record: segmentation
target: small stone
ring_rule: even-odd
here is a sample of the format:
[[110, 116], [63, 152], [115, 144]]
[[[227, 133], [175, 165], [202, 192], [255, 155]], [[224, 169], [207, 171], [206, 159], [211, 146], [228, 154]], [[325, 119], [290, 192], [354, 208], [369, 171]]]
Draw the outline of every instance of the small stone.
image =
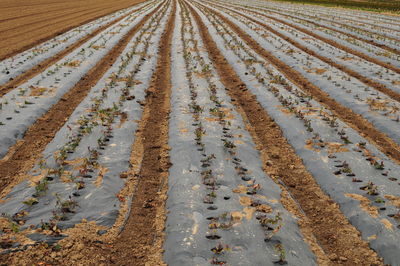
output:
[[344, 262], [348, 260], [346, 257], [340, 256], [339, 259]]
[[267, 167], [268, 166], [272, 166], [273, 164], [273, 162], [269, 160], [266, 162]]
[[126, 173], [122, 173], [119, 175], [121, 176], [119, 177], [124, 179], [128, 177], [128, 174]]
[[338, 260], [338, 256], [335, 254], [331, 254], [330, 256], [329, 254], [329, 259], [333, 261], [334, 261]]

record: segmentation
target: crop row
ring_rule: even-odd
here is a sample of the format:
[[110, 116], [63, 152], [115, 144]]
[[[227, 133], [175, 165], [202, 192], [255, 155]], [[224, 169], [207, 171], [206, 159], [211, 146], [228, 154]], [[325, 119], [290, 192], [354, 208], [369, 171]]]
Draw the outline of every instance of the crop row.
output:
[[98, 19], [73, 29], [54, 38], [21, 53], [6, 59], [0, 62], [0, 86], [20, 75], [45, 60], [55, 55], [91, 33], [105, 25], [118, 19], [143, 6], [148, 5], [148, 1], [144, 4], [142, 4], [116, 12], [112, 14]]
[[293, 262], [297, 259], [313, 264], [315, 259], [302, 239], [296, 222], [280, 203], [280, 188], [262, 172], [259, 156], [240, 116], [235, 110], [206, 52], [199, 47], [203, 47], [198, 28], [193, 22], [192, 16], [184, 4], [176, 11], [180, 13], [175, 30], [175, 40], [179, 40], [172, 45], [172, 57], [175, 67], [172, 73], [173, 92], [170, 131], [171, 161], [169, 184], [170, 189], [167, 205], [169, 211], [166, 230], [165, 257], [167, 263], [175, 265], [204, 264], [208, 262], [212, 264], [261, 264], [267, 261], [281, 263]]
[[365, 139], [317, 102], [313, 100], [311, 95], [303, 91], [294, 84], [245, 44], [243, 40], [210, 9], [203, 7], [204, 21], [210, 20], [208, 26], [211, 34], [229, 63], [233, 66], [240, 77], [262, 105], [280, 126], [284, 134], [306, 165], [324, 191], [333, 199], [340, 204], [341, 210], [362, 233], [365, 240], [372, 236], [374, 240], [369, 239], [372, 247], [389, 262], [399, 260], [394, 254], [398, 248], [394, 235], [398, 235], [400, 229], [398, 216], [399, 210], [398, 201], [398, 165], [378, 150]]
[[[316, 57], [311, 55], [305, 51], [300, 49], [281, 37], [275, 35], [246, 18], [230, 12], [235, 18], [234, 22], [246, 32], [255, 39], [262, 38], [261, 47], [275, 56], [281, 59], [290, 67], [296, 70], [312, 83], [327, 93], [334, 99], [341, 104], [346, 107], [361, 115], [369, 121], [377, 128], [392, 138], [395, 142], [399, 143], [399, 123], [397, 122], [399, 103], [358, 79], [336, 68]], [[400, 76], [386, 69], [382, 68], [377, 72], [387, 73], [387, 81], [385, 85], [394, 90], [398, 90], [397, 85], [392, 85]], [[328, 52], [321, 52], [315, 49], [314, 53], [321, 54], [330, 59]], [[363, 70], [362, 75], [367, 76], [372, 76]], [[327, 45], [323, 45], [321, 50], [326, 50]], [[380, 82], [383, 78], [383, 75], [377, 78]], [[368, 66], [371, 68], [380, 69], [376, 66]], [[365, 70], [368, 64], [360, 68]], [[357, 71], [359, 68], [351, 66]]]
[[[326, 14], [325, 12], [318, 12], [318, 17], [315, 16], [315, 12], [308, 9], [304, 10], [297, 10], [299, 9], [291, 10], [286, 8], [286, 7], [282, 10], [285, 14], [287, 11], [293, 15], [294, 11], [297, 17], [310, 19], [311, 18], [318, 23], [319, 22], [336, 29], [339, 29], [344, 32], [353, 34], [356, 36], [366, 39], [373, 39], [379, 43], [386, 44], [395, 48], [399, 46], [398, 45], [400, 40], [398, 36], [398, 26], [393, 29], [380, 27], [379, 30], [372, 29], [372, 28], [362, 22], [357, 23], [346, 21], [334, 16]], [[281, 13], [282, 9], [276, 6], [270, 9], [274, 11], [277, 10]], [[260, 8], [268, 12], [270, 7], [266, 6]], [[342, 23], [347, 22], [349, 23]]]
[[87, 72], [99, 62], [119, 41], [126, 34], [147, 14], [155, 8], [154, 4], [129, 15], [129, 16], [91, 39], [62, 59], [46, 69], [40, 74], [34, 77], [18, 87], [12, 90], [3, 96], [0, 101], [0, 133], [1, 137], [0, 152], [0, 157], [3, 157], [11, 146], [15, 144], [17, 140], [22, 138], [27, 129], [41, 116], [62, 98], [64, 94], [73, 88]]
[[[1, 205], [2, 215], [13, 225], [14, 231], [21, 231], [29, 238], [36, 241], [47, 241], [51, 243], [63, 237], [63, 231], [79, 223], [84, 219], [94, 221], [108, 229], [114, 224], [119, 214], [120, 204], [128, 200], [129, 195], [119, 194], [126, 180], [126, 172], [129, 167], [129, 159], [135, 132], [142, 114], [142, 108], [145, 96], [145, 91], [149, 85], [157, 57], [157, 48], [155, 44], [159, 42], [165, 21], [171, 9], [165, 3], [135, 35], [115, 63], [105, 74], [76, 109], [69, 119], [46, 148], [43, 154], [43, 159], [36, 163], [28, 175], [27, 180], [19, 184], [7, 195], [5, 203]], [[19, 244], [13, 242], [11, 236], [2, 236], [2, 247], [12, 247]]]
[[[350, 261], [397, 263], [400, 259], [400, 128], [398, 28], [400, 19], [354, 11], [332, 12], [327, 9], [264, 1], [188, 0], [150, 1], [97, 20], [0, 63], [4, 67], [0, 83], [10, 78], [21, 79], [21, 73], [62, 52], [67, 45], [82, 44], [76, 49], [65, 50], [60, 60], [50, 60], [41, 73], [12, 88], [0, 98], [0, 168], [7, 173], [0, 173], [0, 253], [25, 249], [28, 245], [46, 241], [58, 253], [63, 247], [57, 244], [83, 223], [92, 226], [90, 249], [102, 254], [111, 249], [110, 259], [120, 262], [126, 257], [142, 262], [158, 254], [149, 254], [163, 245], [164, 261], [170, 265], [311, 265]], [[31, 129], [38, 125], [46, 137], [32, 140]], [[7, 166], [14, 163], [17, 170], [8, 172]], [[41, 127], [53, 128], [47, 132]]]
[[235, 6], [245, 7], [253, 12], [259, 13], [269, 17], [270, 18], [282, 21], [299, 27], [303, 29], [310, 30], [321, 36], [331, 39], [356, 51], [364, 53], [370, 56], [397, 66], [399, 66], [399, 55], [400, 51], [398, 51], [397, 46], [388, 46], [389, 44], [382, 42], [377, 42], [373, 39], [363, 38], [342, 30], [340, 27], [331, 27], [323, 23], [318, 23], [315, 19], [299, 16], [296, 12], [292, 13], [289, 13], [284, 10], [265, 10], [261, 7], [257, 6], [252, 7], [247, 5], [246, 6], [241, 3], [235, 3]]

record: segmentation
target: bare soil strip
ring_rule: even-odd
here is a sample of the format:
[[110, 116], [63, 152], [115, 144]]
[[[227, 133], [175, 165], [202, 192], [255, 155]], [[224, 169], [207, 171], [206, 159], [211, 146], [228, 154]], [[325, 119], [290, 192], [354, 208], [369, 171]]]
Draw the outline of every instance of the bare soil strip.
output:
[[[370, 32], [366, 29], [356, 27], [349, 24], [342, 23], [336, 20], [334, 23], [345, 27], [354, 29], [355, 31], [359, 31], [367, 33], [369, 33]], [[393, 37], [378, 33], [374, 32], [373, 34], [377, 35], [384, 38], [396, 41], [399, 41], [400, 39], [396, 37]], [[330, 22], [331, 21], [324, 18], [321, 19], [324, 20], [328, 22]], [[356, 23], [355, 24], [356, 26]]]
[[[78, 6], [81, 10], [85, 10], [89, 7], [97, 12], [90, 12], [82, 13], [78, 16], [71, 14], [66, 21], [64, 15], [57, 16], [57, 18], [47, 20], [44, 26], [38, 27], [31, 21], [41, 17], [40, 12], [47, 9], [48, 4], [55, 4], [53, 0], [42, 1], [35, 7], [34, 12], [39, 13], [20, 20], [22, 21], [14, 21], [13, 24], [22, 24], [26, 26], [9, 33], [12, 35], [17, 33], [17, 37], [11, 37], [3, 33], [0, 42], [0, 61], [24, 51], [65, 32], [99, 18], [144, 1], [138, 0], [118, 0], [111, 3], [103, 0], [95, 0], [63, 2], [57, 2], [57, 7], [62, 10], [67, 10]], [[0, 3], [0, 17], [6, 16], [11, 13], [23, 14], [29, 12], [29, 8], [24, 9], [23, 5], [17, 5], [12, 8], [7, 8], [11, 4], [8, 1]], [[26, 3], [34, 0], [18, 0], [13, 2], [14, 4], [22, 1]], [[0, 24], [10, 23], [6, 21]], [[60, 17], [62, 20], [60, 23]], [[27, 32], [24, 34], [21, 32]]]
[[[378, 27], [382, 29], [385, 29], [393, 31], [400, 32], [400, 30], [395, 28], [390, 28], [392, 27], [385, 26], [381, 24], [375, 24], [364, 21], [363, 22], [364, 25], [369, 25], [374, 27]], [[348, 17], [345, 19], [351, 21], [356, 24], [361, 22], [353, 19], [355, 18], [348, 18]], [[395, 23], [394, 25], [396, 25]]]
[[237, 33], [244, 42], [256, 52], [273, 65], [288, 79], [299, 87], [305, 92], [309, 94], [327, 108], [331, 110], [334, 114], [344, 122], [355, 130], [358, 131], [361, 136], [365, 137], [380, 150], [398, 163], [400, 163], [400, 149], [399, 145], [386, 135], [378, 130], [368, 121], [360, 115], [355, 113], [350, 109], [340, 104], [333, 99], [325, 92], [310, 82], [298, 72], [290, 67], [267, 51], [260, 46], [257, 41], [247, 34], [231, 21], [224, 16], [209, 9], [210, 11], [214, 13], [222, 20], [230, 26], [233, 31]]
[[[323, 37], [311, 31], [290, 23], [284, 21], [280, 19], [252, 10], [246, 10], [253, 13], [281, 23], [313, 37], [337, 48], [342, 50], [378, 65], [389, 69], [395, 72], [400, 74], [400, 68], [397, 67], [390, 64], [369, 56], [361, 52], [357, 51], [328, 38]], [[370, 44], [400, 55], [400, 50], [395, 49], [378, 44], [372, 41], [369, 41], [347, 33], [339, 31], [330, 27], [313, 22], [308, 20], [306, 21], [321, 27], [327, 28], [329, 29]], [[261, 23], [242, 13], [236, 11], [232, 11], [250, 19], [256, 23], [275, 33], [275, 31], [270, 27], [263, 23]], [[288, 15], [284, 15], [294, 18], [298, 18], [293, 16]], [[289, 41], [287, 37], [281, 37], [288, 41]]]
[[172, 11], [161, 39], [159, 46], [157, 64], [155, 72], [150, 86], [146, 93], [146, 97], [145, 114], [148, 113], [143, 134], [143, 144], [144, 154], [141, 168], [139, 174], [138, 184], [133, 199], [129, 218], [122, 232], [115, 242], [111, 254], [110, 263], [117, 265], [144, 265], [150, 260], [152, 260], [151, 265], [160, 265], [162, 261], [162, 245], [164, 237], [163, 231], [165, 220], [165, 213], [160, 217], [157, 212], [165, 209], [168, 175], [168, 171], [170, 166], [168, 141], [171, 86], [171, 46], [176, 14], [176, 2], [173, 1]]
[[[387, 95], [393, 99], [400, 102], [400, 94], [388, 88], [384, 85], [369, 78], [345, 66], [335, 62], [331, 59], [327, 57], [320, 55], [319, 54], [294, 40], [275, 30], [266, 24], [252, 18], [237, 11], [229, 10], [257, 24], [276, 35], [299, 49], [320, 60], [332, 66], [353, 77], [364, 83], [364, 84], [373, 88]], [[343, 47], [338, 47], [334, 45], [335, 47], [343, 50]], [[376, 62], [378, 60], [372, 59]]]
[[265, 168], [275, 179], [283, 181], [291, 194], [309, 219], [300, 223], [303, 232], [309, 228], [331, 261], [329, 264], [335, 265], [339, 264], [348, 265], [360, 264], [365, 265], [383, 265], [381, 260], [375, 252], [369, 248], [368, 243], [362, 240], [359, 232], [352, 226], [341, 212], [339, 208], [321, 189], [283, 136], [279, 127], [261, 106], [249, 91], [220, 52], [215, 42], [214, 42], [200, 16], [191, 8], [194, 18], [199, 26], [202, 39], [222, 81], [237, 108], [243, 116], [244, 120], [248, 120], [248, 127], [251, 134], [260, 151], [264, 155], [262, 159], [265, 164], [270, 161]]
[[16, 77], [12, 80], [0, 87], [0, 97], [1, 97], [13, 89], [17, 87], [33, 77], [40, 73], [45, 69], [61, 59], [80, 46], [104, 30], [113, 25], [117, 23], [131, 14], [140, 10], [148, 6], [147, 5], [137, 9], [136, 9], [121, 17], [108, 23], [105, 25], [97, 29], [93, 32], [91, 34], [87, 35], [79, 40], [73, 44], [52, 57], [45, 60], [40, 63], [24, 73]]
[[[157, 64], [151, 83], [146, 93], [146, 98], [142, 118], [139, 123], [135, 141], [132, 146], [132, 151], [130, 160], [131, 166], [127, 174], [127, 182], [120, 195], [126, 197], [133, 196], [129, 218], [125, 224], [124, 217], [129, 210], [128, 201], [124, 200], [121, 204], [120, 216], [108, 235], [98, 236], [96, 226], [84, 223], [68, 232], [69, 237], [59, 242], [63, 249], [57, 252], [42, 244], [14, 254], [0, 255], [0, 260], [7, 261], [11, 263], [36, 263], [40, 265], [91, 265], [165, 265], [162, 260], [162, 247], [164, 238], [165, 208], [167, 188], [168, 170], [170, 166], [168, 140], [171, 85], [170, 71], [171, 67], [170, 52], [174, 26], [176, 8], [174, 3], [172, 11], [159, 45]], [[124, 226], [124, 230], [117, 235], [120, 227]], [[49, 252], [56, 256], [48, 256]]]
[[[304, 20], [319, 27], [325, 28], [339, 33], [350, 37], [369, 44], [373, 45], [391, 52], [400, 55], [400, 49], [396, 49], [385, 45], [384, 44], [380, 44], [372, 40], [365, 39], [349, 33], [327, 26], [323, 24], [320, 24], [316, 22], [303, 19], [293, 16], [284, 14], [282, 15], [297, 19]], [[338, 43], [327, 38], [325, 38], [314, 33], [313, 32], [292, 24], [286, 22], [280, 19], [270, 16], [258, 12], [254, 12], [256, 13], [279, 22], [287, 25], [312, 36], [330, 44], [340, 45], [336, 47], [342, 46]], [[368, 59], [374, 59], [370, 57], [357, 51], [347, 47], [343, 46], [348, 50], [344, 50], [350, 53], [354, 54], [365, 59], [366, 60], [371, 61]], [[381, 66], [388, 67], [392, 65], [382, 62], [380, 63], [386, 64]], [[394, 68], [398, 70], [391, 69], [399, 73], [400, 73], [398, 68]], [[339, 48], [343, 50], [345, 49]], [[365, 56], [363, 57], [359, 55]]]
[[[10, 149], [10, 153], [6, 155], [5, 159], [0, 160], [0, 193], [10, 184], [13, 185], [24, 178], [24, 173], [30, 169], [38, 158], [40, 158], [41, 154], [49, 142], [53, 139], [55, 135], [67, 120], [74, 110], [85, 97], [91, 89], [98, 81], [115, 61], [125, 48], [131, 39], [150, 18], [153, 14], [159, 10], [162, 5], [160, 5], [148, 14], [120, 40], [116, 46], [98, 63], [69, 91], [61, 99], [58, 103], [54, 104], [50, 110], [35, 122], [27, 131], [23, 139], [18, 142], [15, 146]], [[6, 189], [10, 190], [11, 186]]]
[[[70, 19], [76, 18], [80, 16], [85, 16], [83, 15], [94, 13], [105, 7], [97, 7], [95, 8], [88, 8], [84, 9], [78, 8], [61, 12], [56, 12], [48, 13], [44, 16], [40, 16], [36, 21], [30, 21], [30, 24], [39, 26], [44, 27], [48, 26], [48, 22], [51, 21], [55, 24], [56, 23], [64, 22]], [[0, 34], [1, 34], [10, 38], [14, 37], [32, 30], [28, 28], [26, 24], [15, 23], [11, 28], [9, 25], [3, 25], [0, 29]], [[41, 29], [39, 27], [35, 27], [33, 30]], [[10, 24], [8, 23], [2, 23], [5, 24]]]

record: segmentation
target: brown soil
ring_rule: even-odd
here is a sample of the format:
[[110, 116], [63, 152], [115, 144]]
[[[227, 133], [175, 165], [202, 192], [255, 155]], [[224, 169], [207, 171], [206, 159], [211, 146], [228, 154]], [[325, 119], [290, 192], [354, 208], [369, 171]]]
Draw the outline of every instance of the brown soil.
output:
[[[351, 25], [352, 24], [347, 24], [336, 21], [333, 22], [339, 25], [344, 26], [346, 28], [351, 28], [355, 30], [356, 31], [360, 31], [365, 33], [369, 33], [369, 31], [368, 30], [359, 28]], [[378, 33], [372, 33], [379, 36], [390, 40], [399, 41], [400, 39], [396, 37], [385, 36], [385, 35]], [[327, 19], [323, 19], [321, 20], [325, 20]], [[384, 26], [383, 28], [385, 28]], [[388, 29], [390, 29], [389, 27]], [[395, 31], [397, 31], [396, 29]], [[399, 51], [398, 49], [397, 51]]]
[[[150, 86], [146, 93], [146, 102], [144, 108], [143, 115], [136, 133], [136, 139], [132, 147], [132, 152], [130, 161], [131, 167], [126, 174], [128, 181], [119, 194], [122, 200], [122, 207], [120, 211], [120, 215], [112, 229], [105, 236], [100, 236], [96, 233], [100, 228], [94, 224], [85, 222], [66, 232], [69, 237], [59, 242], [62, 248], [60, 251], [54, 251], [49, 247], [42, 245], [36, 246], [27, 250], [13, 254], [0, 256], [0, 260], [9, 261], [11, 266], [15, 263], [26, 265], [33, 263], [40, 265], [165, 265], [162, 260], [162, 247], [164, 236], [165, 212], [168, 172], [170, 166], [169, 157], [168, 136], [171, 86], [170, 81], [170, 50], [175, 19], [175, 3], [159, 46], [159, 56], [155, 72]], [[126, 198], [132, 196], [132, 204], [130, 210]], [[129, 217], [126, 223], [124, 218], [129, 211]], [[123, 232], [119, 232], [120, 226], [124, 226]]]
[[126, 17], [130, 14], [143, 8], [134, 9], [135, 10], [115, 20], [114, 20], [99, 28], [90, 34], [87, 35], [52, 57], [47, 59], [31, 69], [11, 80], [7, 83], [0, 87], [0, 97], [17, 87], [36, 75], [40, 73], [45, 69], [61, 59], [80, 46], [110, 26], [115, 24], [120, 21]]
[[[114, 226], [103, 236], [98, 235], [98, 230], [105, 229], [92, 222], [84, 221], [65, 232], [69, 237], [60, 241], [60, 250], [41, 244], [16, 253], [0, 255], [0, 264], [15, 265], [165, 265], [162, 259], [166, 211], [165, 207], [168, 187], [168, 170], [170, 166], [168, 138], [171, 86], [171, 46], [176, 14], [176, 0], [172, 0], [172, 10], [159, 44], [157, 63], [150, 85], [146, 92], [143, 115], [138, 128], [130, 159], [130, 168], [124, 175], [127, 181], [124, 187], [117, 195], [121, 202], [120, 214]], [[198, 13], [188, 5], [200, 30], [201, 37], [212, 61], [237, 110], [241, 115], [261, 155], [264, 170], [282, 189], [281, 204], [299, 219], [299, 225], [304, 238], [316, 256], [319, 265], [383, 265], [382, 259], [362, 240], [361, 235], [348, 221], [334, 202], [321, 189], [283, 135], [277, 123], [273, 120], [249, 91], [219, 50]], [[0, 163], [0, 198], [25, 177], [24, 173], [31, 168], [44, 149], [81, 101], [115, 61], [133, 36], [154, 13], [159, 10], [160, 6], [148, 15], [132, 30], [56, 104], [28, 130], [24, 138], [11, 148], [9, 153]], [[332, 109], [349, 123], [374, 140], [381, 141], [383, 134], [379, 135], [370, 124], [365, 124], [363, 119], [352, 113], [346, 114], [347, 109], [341, 106], [303, 78], [300, 74], [292, 70], [258, 46], [256, 42], [223, 16], [218, 15], [225, 21], [255, 50], [275, 65], [287, 76], [292, 76], [291, 80]], [[40, 0], [24, 5], [28, 10], [49, 0]], [[385, 142], [379, 142], [379, 147], [390, 153], [388, 139], [383, 138]], [[55, 9], [64, 2], [53, 0]], [[3, 18], [0, 22], [7, 20], [18, 20], [10, 16]], [[391, 196], [390, 200], [398, 204], [398, 199]], [[399, 160], [400, 156], [396, 152], [393, 157]], [[358, 119], [354, 124], [348, 121], [354, 120], [354, 116]], [[132, 196], [132, 203], [126, 200]], [[397, 152], [397, 146], [391, 146]], [[6, 0], [10, 6], [12, 1]]]
[[283, 62], [261, 47], [256, 40], [253, 39], [236, 25], [234, 23], [218, 13], [214, 12], [220, 19], [229, 25], [229, 27], [243, 39], [246, 44], [265, 59], [277, 68], [288, 79], [295, 84], [305, 92], [309, 94], [323, 105], [329, 109], [339, 118], [355, 130], [359, 132], [360, 135], [366, 138], [379, 149], [395, 161], [400, 162], [400, 146], [386, 135], [375, 128], [373, 125], [360, 115], [355, 113], [350, 109], [341, 105], [333, 99], [326, 93], [309, 81], [298, 72]]
[[2, 196], [14, 186], [26, 178], [25, 172], [32, 168], [35, 161], [39, 159], [42, 152], [46, 146], [54, 137], [58, 130], [62, 127], [74, 110], [86, 96], [90, 90], [100, 79], [123, 51], [133, 36], [144, 24], [161, 7], [159, 6], [147, 15], [119, 41], [115, 47], [80, 80], [70, 91], [63, 95], [60, 101], [52, 106], [50, 110], [35, 122], [26, 132], [24, 138], [13, 147], [3, 160], [0, 160], [0, 191]]
[[[332, 27], [327, 26], [313, 21], [297, 18], [297, 17], [285, 14], [281, 14], [284, 16], [298, 19], [306, 21], [319, 27], [328, 29], [339, 33], [345, 35], [363, 42], [369, 43], [370, 44], [381, 48], [396, 54], [400, 55], [400, 49], [395, 49], [386, 45], [377, 43], [376, 42], [372, 40], [368, 40], [343, 31], [338, 30]], [[313, 33], [313, 32], [303, 29], [300, 27], [290, 24], [289, 26], [293, 27], [299, 30], [316, 38], [318, 38], [313, 35], [319, 36], [317, 37], [324, 41], [328, 40], [333, 43], [338, 44], [338, 43]], [[370, 57], [361, 53], [358, 52], [350, 48], [346, 48], [350, 51], [345, 50], [348, 52], [354, 54], [355, 51], [356, 55], [365, 59], [365, 60], [369, 60]], [[279, 19], [260, 13], [259, 14], [284, 24], [289, 24]], [[386, 65], [381, 65], [388, 68], [390, 67], [387, 67], [392, 65], [382, 62]], [[271, 12], [280, 14], [277, 12], [271, 11]], [[364, 56], [365, 57], [363, 57], [357, 54], [360, 54]], [[394, 71], [396, 70], [391, 69]], [[398, 73], [400, 72], [395, 71]]]
[[264, 156], [265, 169], [273, 179], [283, 181], [289, 191], [308, 218], [300, 222], [303, 234], [310, 230], [331, 261], [328, 263], [323, 253], [314, 246], [310, 244], [320, 261], [331, 265], [383, 265], [382, 261], [374, 251], [369, 247], [367, 242], [363, 241], [359, 232], [352, 226], [341, 212], [339, 208], [321, 189], [302, 163], [300, 159], [284, 137], [279, 127], [261, 106], [249, 91], [220, 52], [199, 15], [191, 8], [195, 19], [200, 29], [201, 36], [215, 67], [233, 102], [241, 113], [244, 119], [248, 121], [248, 128], [258, 148]]
[[[380, 28], [389, 30], [393, 31], [400, 32], [400, 30], [382, 25], [378, 25], [364, 21], [362, 23], [366, 25], [375, 26], [373, 27], [378, 26]], [[346, 20], [351, 21], [356, 24], [359, 23], [359, 22], [352, 19], [347, 18]], [[363, 17], [361, 17], [355, 16], [362, 19], [366, 19]], [[399, 26], [398, 24], [393, 24], [391, 25], [395, 25]], [[353, 14], [352, 15], [353, 17]]]
[[[315, 38], [333, 46], [349, 53], [378, 65], [389, 69], [397, 73], [400, 73], [400, 68], [397, 67], [390, 64], [377, 59], [371, 57], [361, 52], [352, 49], [346, 46], [340, 44], [328, 38], [323, 37], [311, 31], [290, 23], [284, 21], [275, 17], [266, 15], [266, 14], [247, 9], [245, 10], [275, 21], [296, 29], [297, 30]], [[334, 31], [376, 46], [387, 50], [396, 54], [400, 54], [400, 50], [395, 49], [378, 44], [372, 41], [365, 40], [357, 37], [348, 33], [345, 33], [340, 31], [318, 23], [309, 21], [311, 23], [320, 27], [324, 27]], [[263, 23], [260, 24], [253, 19], [250, 19], [261, 26], [266, 26], [265, 28], [272, 32], [276, 34], [274, 30]], [[248, 18], [249, 17], [240, 12], [239, 14], [244, 16]], [[288, 41], [289, 41], [287, 37], [280, 37]], [[296, 18], [296, 17], [288, 15], [283, 15], [289, 17]], [[351, 76], [353, 74], [347, 73]], [[236, 5], [235, 8], [239, 8]], [[236, 13], [238, 11], [232, 11]], [[345, 68], [344, 66], [341, 67]], [[340, 70], [344, 71], [343, 69]]]
[[114, 12], [129, 7], [138, 3], [143, 2], [143, 0], [117, 0], [113, 1], [99, 0], [72, 0], [68, 1], [52, 0], [2, 0], [0, 3], [0, 34], [2, 37], [0, 41], [0, 61], [32, 47], [55, 36], [65, 32], [73, 28]]
[[[294, 46], [314, 57], [315, 57], [328, 64], [334, 67], [355, 78], [362, 82], [366, 85], [371, 87], [387, 95], [396, 101], [400, 101], [400, 94], [388, 88], [384, 85], [369, 78], [364, 76], [357, 72], [343, 65], [339, 64], [335, 62], [331, 59], [318, 54], [315, 51], [311, 50], [292, 39], [280, 33], [264, 23], [262, 23], [240, 12], [231, 10], [236, 14], [240, 15], [253, 22], [259, 25], [288, 42]], [[350, 51], [346, 51], [347, 47], [336, 43], [331, 40], [329, 44], [344, 51], [348, 52]], [[387, 63], [385, 63], [370, 57], [369, 61], [374, 63], [378, 65]], [[307, 30], [303, 30], [303, 32], [308, 32], [307, 34], [312, 35], [310, 34], [317, 35]], [[329, 41], [319, 36], [317, 39], [321, 39], [326, 42]], [[293, 25], [286, 23], [283, 24], [293, 27]], [[394, 67], [396, 69], [400, 72], [400, 68]], [[323, 69], [318, 71], [324, 71]]]
[[176, 14], [176, 2], [173, 1], [172, 11], [159, 45], [157, 65], [153, 77], [152, 82], [146, 93], [146, 109], [148, 113], [143, 135], [144, 156], [139, 175], [138, 185], [134, 194], [129, 218], [120, 235], [116, 240], [111, 251], [110, 263], [116, 265], [162, 265], [162, 245], [164, 237], [165, 209], [168, 174], [168, 170], [170, 166], [168, 140], [171, 87], [171, 45]]

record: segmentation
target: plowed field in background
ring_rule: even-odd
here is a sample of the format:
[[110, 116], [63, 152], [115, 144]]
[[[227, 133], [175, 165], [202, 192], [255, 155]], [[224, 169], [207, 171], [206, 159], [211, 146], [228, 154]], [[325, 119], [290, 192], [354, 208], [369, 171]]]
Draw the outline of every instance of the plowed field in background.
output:
[[43, 41], [53, 37], [68, 30], [115, 11], [129, 7], [137, 3], [144, 2], [141, 0], [116, 0], [112, 1], [102, 0], [73, 0], [69, 1], [53, 0], [1, 0], [0, 5], [0, 60], [27, 49]]

